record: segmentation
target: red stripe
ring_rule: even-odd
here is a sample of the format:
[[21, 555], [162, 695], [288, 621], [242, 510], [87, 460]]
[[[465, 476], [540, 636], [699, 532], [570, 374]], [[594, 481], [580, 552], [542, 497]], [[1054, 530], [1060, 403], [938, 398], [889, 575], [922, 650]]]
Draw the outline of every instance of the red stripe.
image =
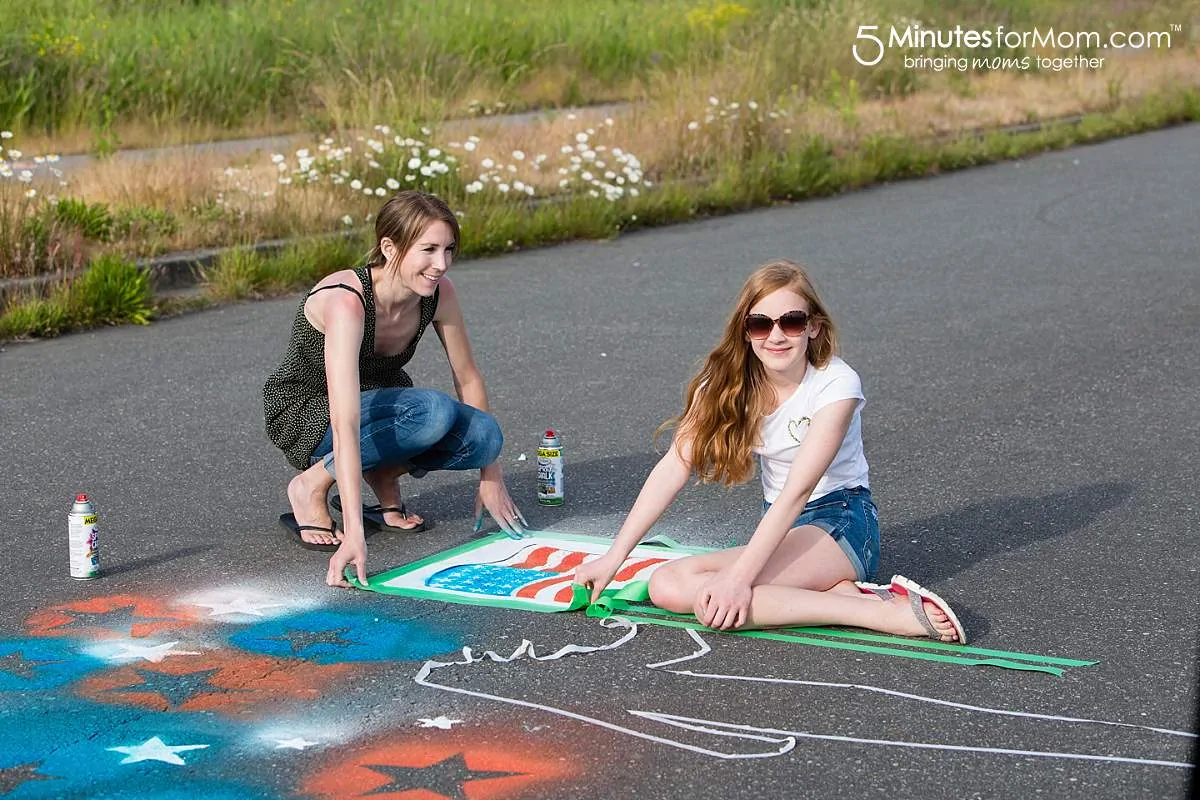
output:
[[535, 549], [529, 553], [525, 561], [519, 564], [513, 565], [515, 568], [524, 569], [530, 569], [539, 568], [545, 565], [549, 558], [558, 549], [550, 546], [542, 546]]
[[574, 593], [573, 586], [569, 585], [559, 591], [554, 597], [555, 602], [568, 603], [573, 599]]
[[618, 581], [624, 581], [632, 579], [636, 574], [646, 567], [656, 564], [668, 561], [670, 559], [657, 558], [653, 558], [633, 562], [616, 573], [613, 580]]
[[521, 587], [516, 593], [516, 597], [527, 598], [533, 598], [540, 590], [564, 581], [563, 577], [561, 575], [537, 581], [536, 581]]
[[567, 557], [562, 560], [558, 566], [549, 569], [552, 571], [561, 573], [571, 571], [578, 567], [589, 554], [581, 552], [571, 552]]

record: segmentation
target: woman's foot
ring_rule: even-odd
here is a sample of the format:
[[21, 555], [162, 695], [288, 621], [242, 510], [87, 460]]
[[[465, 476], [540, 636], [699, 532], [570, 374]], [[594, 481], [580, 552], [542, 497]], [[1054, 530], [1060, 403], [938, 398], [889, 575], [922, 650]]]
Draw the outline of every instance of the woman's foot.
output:
[[381, 467], [363, 474], [364, 478], [372, 490], [383, 509], [383, 521], [386, 525], [403, 530], [415, 530], [421, 528], [425, 521], [423, 517], [406, 509], [398, 485], [398, 479], [409, 471], [406, 466], [397, 466], [393, 467]]
[[386, 509], [394, 509], [384, 511], [383, 516], [384, 521], [387, 525], [405, 530], [416, 530], [424, 524], [424, 518], [410, 511], [402, 504], [391, 506], [381, 501], [381, 505]]
[[[287, 496], [297, 523], [302, 526], [318, 526], [334, 532], [334, 525], [326, 504], [326, 496], [332, 483], [322, 463], [317, 464], [293, 478], [289, 483], [287, 489]], [[302, 528], [300, 534], [303, 541], [313, 544], [336, 545], [340, 543], [340, 537], [317, 530]]]

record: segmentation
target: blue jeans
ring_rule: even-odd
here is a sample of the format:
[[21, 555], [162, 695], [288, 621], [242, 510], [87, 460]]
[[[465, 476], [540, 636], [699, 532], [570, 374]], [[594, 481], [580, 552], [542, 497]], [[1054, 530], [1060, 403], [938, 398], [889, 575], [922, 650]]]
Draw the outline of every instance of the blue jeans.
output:
[[[869, 489], [862, 487], [854, 487], [831, 492], [808, 502], [791, 527], [813, 525], [829, 533], [846, 555], [855, 570], [858, 581], [870, 580], [878, 566], [880, 551], [880, 535], [876, 508]], [[772, 505], [764, 500], [763, 514]]]
[[[360, 427], [360, 452], [363, 472], [382, 466], [409, 465], [412, 476], [419, 477], [429, 471], [477, 469], [489, 465], [499, 457], [504, 437], [493, 415], [458, 401], [442, 392], [430, 389], [394, 387], [368, 390], [361, 393]], [[332, 425], [311, 455], [310, 465], [323, 460], [326, 471], [335, 476]]]

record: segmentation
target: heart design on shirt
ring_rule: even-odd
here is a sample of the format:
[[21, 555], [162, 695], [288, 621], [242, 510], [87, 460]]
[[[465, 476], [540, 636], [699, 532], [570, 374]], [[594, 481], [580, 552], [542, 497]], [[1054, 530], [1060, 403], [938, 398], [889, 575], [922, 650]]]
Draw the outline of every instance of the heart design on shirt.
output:
[[806, 416], [798, 419], [791, 419], [788, 423], [788, 433], [795, 442], [801, 443], [812, 420]]

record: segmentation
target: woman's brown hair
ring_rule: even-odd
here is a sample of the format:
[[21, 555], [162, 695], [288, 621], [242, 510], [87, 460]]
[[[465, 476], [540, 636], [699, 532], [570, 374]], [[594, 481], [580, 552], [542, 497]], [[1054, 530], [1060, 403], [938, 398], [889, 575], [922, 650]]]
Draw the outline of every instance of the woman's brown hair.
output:
[[365, 260], [368, 266], [381, 266], [387, 262], [382, 251], [381, 242], [386, 237], [394, 243], [402, 258], [430, 225], [436, 221], [443, 221], [451, 228], [456, 245], [460, 240], [460, 230], [457, 218], [444, 201], [434, 195], [413, 190], [405, 190], [393, 195], [378, 212], [375, 223], [376, 244]]

